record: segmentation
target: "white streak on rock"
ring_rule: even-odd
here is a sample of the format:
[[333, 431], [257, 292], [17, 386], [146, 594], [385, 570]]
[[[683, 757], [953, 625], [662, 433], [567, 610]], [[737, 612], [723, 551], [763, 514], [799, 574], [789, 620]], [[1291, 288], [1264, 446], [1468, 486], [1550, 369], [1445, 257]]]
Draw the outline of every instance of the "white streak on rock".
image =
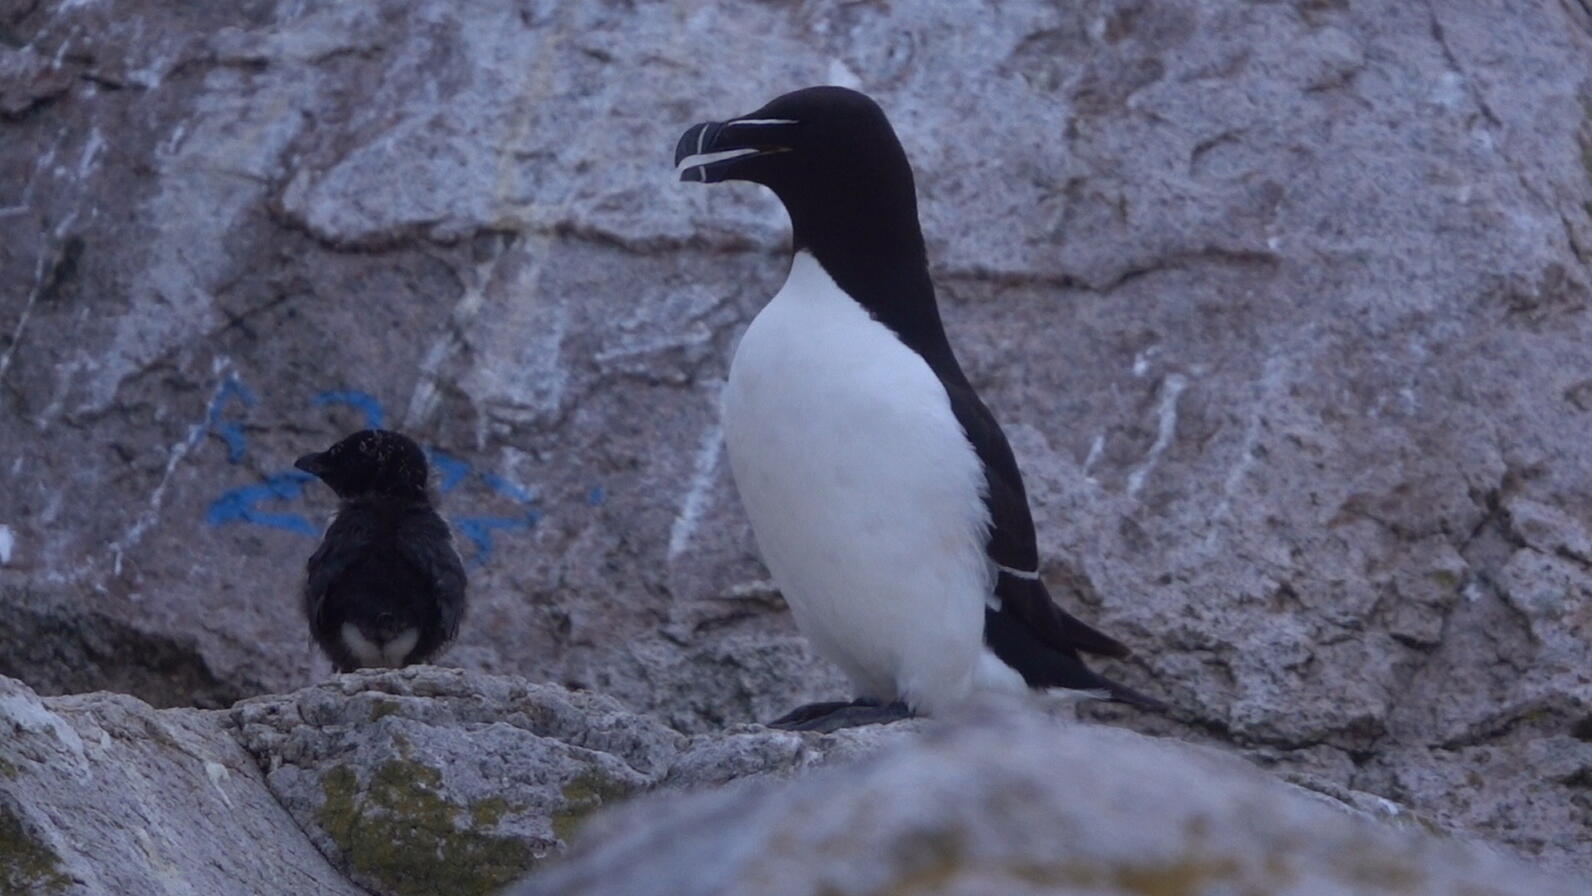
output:
[[827, 84], [839, 86], [861, 91], [863, 86], [860, 78], [843, 60], [835, 59], [829, 63], [827, 75]]
[[207, 778], [220, 796], [222, 800], [229, 808], [234, 805], [222, 785], [229, 780], [230, 774], [225, 766], [213, 760], [204, 760], [204, 766]]
[[1158, 346], [1150, 346], [1136, 354], [1132, 366], [1132, 372], [1135, 377], [1142, 377], [1148, 372], [1150, 364], [1150, 360], [1158, 351]]
[[1085, 476], [1091, 483], [1095, 481], [1091, 473], [1092, 468], [1103, 452], [1106, 438], [1105, 433], [1100, 433], [1093, 439], [1088, 453], [1084, 461], [1082, 469]]
[[[1249, 473], [1255, 462], [1254, 451], [1259, 443], [1263, 419], [1275, 396], [1281, 393], [1286, 368], [1285, 357], [1282, 353], [1267, 357], [1259, 384], [1259, 395], [1246, 423], [1244, 435], [1236, 456], [1236, 460], [1224, 480], [1221, 500], [1210, 518], [1212, 522], [1222, 520], [1230, 513], [1232, 499], [1244, 477]], [[1205, 546], [1212, 547], [1219, 531], [1214, 526], [1207, 530]]]
[[36, 302], [44, 286], [45, 275], [50, 263], [46, 255], [41, 255], [36, 265], [35, 282], [21, 313], [6, 350], [0, 356], [0, 380], [3, 380], [14, 353], [21, 342]]
[[[0, 379], [3, 379], [12, 357], [23, 336], [35, 305], [54, 269], [61, 259], [60, 250], [58, 245], [56, 253], [42, 253], [35, 266], [35, 281], [6, 351], [0, 358]], [[76, 221], [78, 211], [75, 209], [63, 217], [50, 234], [58, 243]], [[40, 415], [47, 418], [48, 414]]]
[[[67, 55], [73, 42], [73, 37], [68, 36], [61, 44], [51, 62], [52, 69], [60, 69], [63, 65]], [[60, 7], [60, 12], [71, 8], [76, 4], [70, 0]]]
[[177, 154], [188, 132], [188, 122], [179, 122], [173, 129], [167, 139], [159, 145], [158, 151], [160, 155], [168, 157]]
[[1473, 579], [1465, 585], [1461, 592], [1461, 595], [1467, 603], [1474, 604], [1481, 600], [1485, 593], [1479, 579]]
[[11, 559], [15, 543], [15, 537], [13, 531], [8, 525], [0, 524], [0, 565], [8, 564]]
[[75, 759], [79, 773], [86, 773], [87, 757], [82, 739], [70, 725], [36, 698], [29, 695], [8, 695], [0, 698], [0, 722], [12, 738], [22, 732], [43, 734], [48, 733]]
[[462, 345], [462, 335], [468, 331], [484, 303], [486, 289], [493, 280], [496, 267], [503, 254], [501, 250], [475, 266], [474, 282], [466, 285], [450, 316], [449, 324], [430, 346], [421, 363], [421, 372], [411, 396], [404, 418], [405, 429], [418, 429], [434, 410], [440, 393], [437, 387], [440, 370], [444, 362], [455, 354]]
[[1144, 461], [1128, 478], [1128, 493], [1136, 497], [1141, 491], [1147, 476], [1171, 442], [1175, 430], [1177, 418], [1177, 400], [1187, 386], [1187, 380], [1183, 375], [1173, 373], [1163, 382], [1161, 401], [1158, 413], [1159, 420], [1157, 436]]
[[770, 598], [779, 594], [778, 585], [771, 579], [760, 579], [760, 580], [741, 582], [733, 585], [723, 591], [721, 598], [739, 600]]
[[92, 129], [80, 155], [77, 170], [78, 179], [86, 178], [92, 171], [99, 155], [105, 146], [106, 142], [103, 135], [97, 126]]
[[21, 193], [17, 204], [0, 207], [0, 217], [7, 217], [28, 212], [34, 207], [33, 198], [36, 186], [40, 178], [50, 173], [50, 168], [58, 152], [63, 136], [57, 136], [48, 149], [36, 162], [33, 174], [30, 176]]
[[706, 509], [706, 503], [723, 445], [722, 430], [716, 422], [703, 431], [693, 465], [692, 479], [681, 503], [680, 509], [672, 526], [667, 554], [668, 560], [673, 560], [687, 549], [699, 523], [702, 512]]
[[199, 421], [191, 425], [185, 439], [172, 446], [160, 480], [150, 496], [147, 508], [124, 533], [109, 546], [112, 553], [113, 569], [119, 575], [124, 553], [139, 542], [147, 531], [158, 521], [168, 486], [177, 466], [202, 440], [209, 425], [208, 409], [225, 387], [232, 364], [229, 358], [217, 357], [212, 364], [212, 371], [217, 380], [217, 385], [205, 405], [206, 411]]

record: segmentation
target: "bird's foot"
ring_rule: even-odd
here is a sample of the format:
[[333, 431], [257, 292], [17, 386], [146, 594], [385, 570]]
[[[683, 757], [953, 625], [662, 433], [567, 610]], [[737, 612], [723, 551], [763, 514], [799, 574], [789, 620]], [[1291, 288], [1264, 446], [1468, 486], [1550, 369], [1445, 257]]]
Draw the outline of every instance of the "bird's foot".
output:
[[862, 698], [852, 701], [830, 701], [803, 705], [768, 723], [768, 727], [797, 731], [810, 731], [829, 733], [846, 728], [893, 722], [913, 717], [913, 713], [904, 702], [899, 701], [883, 704], [876, 700]]
[[858, 701], [837, 701], [819, 702], [802, 705], [767, 723], [768, 727], [790, 730], [801, 730], [800, 726], [833, 713], [842, 709], [866, 703], [877, 705], [876, 701], [856, 700]]

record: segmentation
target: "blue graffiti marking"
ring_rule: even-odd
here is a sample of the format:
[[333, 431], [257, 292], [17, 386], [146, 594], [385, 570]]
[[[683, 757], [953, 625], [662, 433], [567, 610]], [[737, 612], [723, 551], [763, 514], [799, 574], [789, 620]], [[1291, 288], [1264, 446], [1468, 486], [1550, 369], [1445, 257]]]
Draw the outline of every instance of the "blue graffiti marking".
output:
[[234, 375], [229, 375], [218, 388], [207, 409], [207, 426], [227, 443], [228, 463], [237, 464], [246, 456], [247, 446], [241, 422], [236, 420], [223, 420], [220, 414], [229, 401], [235, 399], [242, 403], [245, 409], [252, 408], [257, 402], [256, 396]]
[[437, 472], [439, 477], [438, 490], [444, 494], [453, 490], [471, 474], [471, 467], [468, 463], [436, 449], [429, 449], [427, 453], [429, 462]]
[[481, 481], [496, 493], [522, 504], [530, 504], [534, 499], [528, 492], [516, 484], [496, 474], [482, 472], [477, 474]]
[[[436, 474], [439, 493], [450, 493], [473, 481], [481, 484], [486, 490], [517, 505], [517, 512], [499, 516], [467, 516], [451, 518], [452, 527], [475, 548], [467, 562], [472, 567], [488, 563], [494, 551], [494, 533], [531, 530], [541, 519], [534, 492], [498, 474], [475, 469], [469, 462], [435, 448], [426, 448], [427, 457]], [[266, 509], [269, 505], [299, 500], [314, 476], [295, 470], [271, 474], [258, 483], [228, 490], [210, 504], [204, 517], [212, 526], [239, 523], [264, 526], [312, 537], [320, 532], [303, 514]], [[210, 404], [208, 426], [227, 442], [229, 463], [238, 463], [248, 449], [240, 421], [221, 419], [221, 413], [229, 401], [238, 401], [247, 409], [258, 403], [254, 394], [233, 375], [223, 383]], [[320, 392], [311, 399], [313, 406], [346, 405], [362, 413], [367, 428], [380, 428], [384, 415], [380, 403], [370, 394], [356, 389], [335, 389]], [[586, 494], [586, 505], [596, 507], [606, 499], [602, 485], [593, 485]]]
[[347, 405], [360, 411], [364, 417], [366, 429], [380, 429], [384, 415], [380, 403], [371, 395], [360, 390], [348, 389], [325, 390], [313, 397], [312, 402], [317, 408], [335, 404]]
[[529, 530], [539, 522], [540, 514], [533, 505], [535, 498], [529, 491], [501, 476], [488, 472], [476, 471], [474, 476], [493, 492], [516, 502], [522, 509], [520, 514], [505, 516], [455, 518], [452, 522], [455, 528], [475, 545], [476, 551], [470, 562], [471, 566], [483, 565], [491, 558], [494, 548], [492, 531], [508, 531]]
[[305, 484], [314, 478], [298, 470], [271, 475], [259, 484], [231, 489], [211, 503], [206, 513], [206, 521], [213, 525], [241, 522], [267, 526], [313, 537], [319, 533], [301, 514], [266, 512], [256, 506], [268, 501], [290, 501], [301, 496]]
[[539, 520], [539, 514], [533, 509], [527, 509], [523, 516], [509, 517], [478, 517], [456, 518], [452, 521], [455, 529], [475, 546], [476, 550], [468, 562], [473, 567], [484, 565], [493, 554], [494, 546], [491, 532], [498, 531], [530, 530]]

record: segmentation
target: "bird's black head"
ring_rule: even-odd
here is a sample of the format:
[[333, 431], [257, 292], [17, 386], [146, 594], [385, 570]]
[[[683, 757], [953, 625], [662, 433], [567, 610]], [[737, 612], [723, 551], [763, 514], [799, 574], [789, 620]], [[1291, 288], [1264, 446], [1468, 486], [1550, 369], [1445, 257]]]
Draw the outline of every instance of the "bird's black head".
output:
[[423, 497], [426, 492], [428, 466], [424, 453], [415, 442], [402, 434], [385, 430], [362, 430], [343, 439], [325, 451], [303, 455], [294, 466], [321, 479], [342, 499], [374, 494], [402, 497]]
[[841, 87], [811, 87], [782, 95], [755, 111], [733, 119], [695, 124], [680, 137], [674, 159], [682, 181], [710, 183], [737, 179], [761, 184], [775, 191], [791, 216], [796, 249], [813, 249], [823, 262], [826, 249], [843, 249], [860, 241], [876, 254], [902, 251], [922, 256], [912, 172], [904, 151], [881, 107], [866, 95]]

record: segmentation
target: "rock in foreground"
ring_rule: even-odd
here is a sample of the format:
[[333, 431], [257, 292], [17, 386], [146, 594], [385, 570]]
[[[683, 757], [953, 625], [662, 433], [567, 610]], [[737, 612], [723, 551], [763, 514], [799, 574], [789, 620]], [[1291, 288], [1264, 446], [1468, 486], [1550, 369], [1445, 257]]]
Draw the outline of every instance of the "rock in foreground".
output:
[[19, 681], [0, 677], [0, 893], [34, 896], [164, 896], [168, 894], [225, 894], [357, 896], [361, 891], [341, 876], [316, 850], [270, 793], [257, 766], [226, 731], [223, 713], [197, 710], [157, 710], [131, 697], [104, 693], [41, 699]]
[[[492, 894], [532, 874], [518, 894], [734, 894], [1074, 893], [1147, 896], [1447, 893], [1546, 896], [1591, 892], [1476, 844], [1370, 815], [1398, 810], [1392, 803], [1344, 789], [1327, 798], [1284, 783], [1229, 755], [1109, 728], [995, 712], [945, 723], [921, 720], [813, 736], [749, 725], [688, 737], [603, 695], [508, 677], [430, 667], [345, 674], [289, 694], [251, 699], [226, 712], [154, 707], [111, 693], [41, 698], [20, 683], [0, 677], [0, 892], [70, 896], [218, 893], [413, 896]], [[1454, 799], [1476, 797], [1465, 783]]]
[[514, 896], [635, 896], [757, 893], [766, 896], [893, 894], [1074, 894], [1140, 896], [1252, 893], [1286, 896], [1464, 893], [1468, 896], [1587, 894], [1592, 883], [1557, 879], [1476, 843], [1430, 833], [1416, 825], [1390, 826], [1273, 779], [1238, 760], [1113, 729], [1059, 724], [1028, 717], [1004, 717], [947, 727], [858, 763], [826, 769], [792, 782], [750, 782], [710, 792], [645, 800], [592, 823], [567, 861], [526, 881]]

